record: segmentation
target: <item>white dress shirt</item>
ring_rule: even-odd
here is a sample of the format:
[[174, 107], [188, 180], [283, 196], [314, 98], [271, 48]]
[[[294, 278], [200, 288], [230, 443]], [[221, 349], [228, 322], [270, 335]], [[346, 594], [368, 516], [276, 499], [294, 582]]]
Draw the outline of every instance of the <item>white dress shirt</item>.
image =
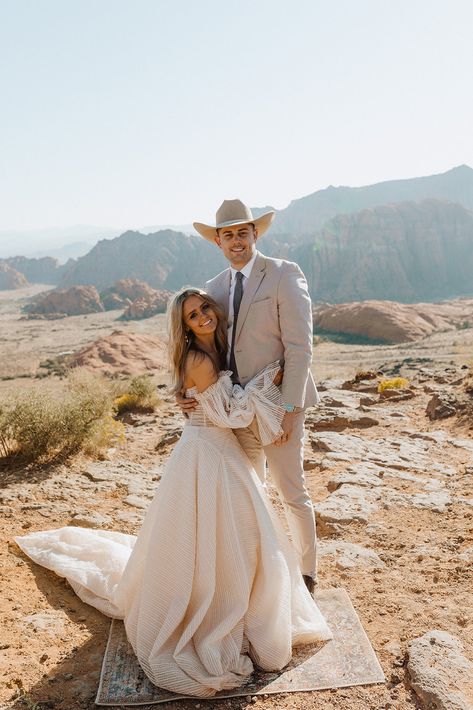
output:
[[[231, 275], [230, 284], [228, 314], [228, 329], [227, 333], [228, 341], [227, 362], [227, 366], [229, 366], [229, 362], [233, 327], [233, 300], [236, 281], [236, 274], [239, 271], [230, 266]], [[256, 251], [251, 259], [243, 268], [239, 270], [243, 275], [242, 284], [243, 294], [257, 255]]]

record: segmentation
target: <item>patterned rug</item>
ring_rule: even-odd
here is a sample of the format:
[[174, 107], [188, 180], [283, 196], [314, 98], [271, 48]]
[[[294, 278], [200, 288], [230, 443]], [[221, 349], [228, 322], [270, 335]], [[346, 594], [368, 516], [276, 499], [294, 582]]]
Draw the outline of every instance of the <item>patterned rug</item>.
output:
[[[354, 608], [345, 590], [340, 588], [317, 591], [316, 600], [334, 635], [333, 641], [295, 648], [291, 663], [281, 672], [273, 673], [255, 672], [245, 685], [235, 689], [218, 693], [214, 698], [225, 698], [249, 695], [316, 690], [380, 683], [385, 682], [385, 677], [369, 640], [365, 633]], [[154, 686], [143, 673], [127, 640], [122, 622], [114, 620], [111, 625], [96, 701], [96, 705], [136, 705], [157, 704], [172, 700], [189, 699], [189, 696], [179, 696]]]

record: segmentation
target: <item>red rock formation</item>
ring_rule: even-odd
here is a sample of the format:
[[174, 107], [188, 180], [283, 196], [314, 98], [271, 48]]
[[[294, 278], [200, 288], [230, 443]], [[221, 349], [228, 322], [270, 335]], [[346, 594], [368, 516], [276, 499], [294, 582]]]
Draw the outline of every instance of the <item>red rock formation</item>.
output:
[[126, 333], [122, 331], [114, 331], [111, 335], [92, 342], [73, 356], [69, 362], [71, 366], [83, 366], [89, 369], [106, 374], [119, 374], [134, 375], [146, 372], [166, 369], [168, 365], [167, 345], [162, 339], [155, 336], [133, 333]]
[[442, 303], [432, 303], [404, 304], [391, 301], [369, 301], [317, 306], [313, 309], [315, 331], [320, 330], [361, 336], [390, 343], [413, 341], [439, 331], [453, 330], [458, 328], [473, 327], [473, 299], [459, 299]]
[[57, 289], [48, 292], [44, 295], [37, 298], [29, 305], [24, 309], [30, 313], [48, 314], [53, 313], [62, 313], [68, 315], [78, 315], [105, 311], [95, 286], [75, 286], [68, 289]]
[[291, 258], [299, 263], [307, 278], [313, 300], [343, 303], [353, 300], [390, 300], [410, 303], [445, 300], [453, 297], [473, 295], [473, 214], [460, 205], [431, 199], [417, 203], [411, 202], [384, 205], [352, 214], [338, 216], [326, 224], [320, 234], [314, 238], [312, 243], [294, 249]]
[[138, 298], [149, 297], [157, 292], [145, 282], [135, 279], [122, 279], [115, 282], [110, 288], [103, 291], [100, 295], [103, 304], [106, 310], [112, 310], [118, 308], [125, 307], [129, 305]]
[[168, 301], [172, 294], [172, 292], [164, 290], [156, 291], [148, 295], [137, 299], [127, 307], [122, 315], [122, 319], [127, 320], [148, 318], [160, 313], [164, 313], [166, 310]]

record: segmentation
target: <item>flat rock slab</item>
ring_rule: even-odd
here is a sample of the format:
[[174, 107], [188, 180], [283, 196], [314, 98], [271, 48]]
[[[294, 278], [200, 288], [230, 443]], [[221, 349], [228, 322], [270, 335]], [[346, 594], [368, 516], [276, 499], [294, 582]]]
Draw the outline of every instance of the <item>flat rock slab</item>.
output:
[[[312, 644], [294, 649], [293, 659], [282, 671], [269, 673], [256, 671], [243, 686], [216, 694], [213, 699], [265, 694], [295, 692], [354, 686], [385, 682], [384, 675], [370, 642], [363, 629], [345, 589], [338, 588], [316, 591], [316, 601], [333, 633], [333, 640], [320, 644]], [[98, 693], [95, 701], [97, 705], [143, 705], [147, 703], [158, 704], [172, 700], [189, 699], [189, 696], [180, 696], [152, 685], [141, 669], [126, 637], [123, 622], [114, 620], [111, 625], [109, 639], [104, 658]], [[206, 705], [205, 700], [200, 703]]]
[[306, 428], [313, 431], [342, 431], [346, 429], [363, 429], [379, 425], [381, 422], [380, 418], [376, 418], [367, 415], [359, 410], [344, 408], [336, 409], [325, 409], [314, 414], [308, 417], [306, 421]]
[[343, 541], [320, 541], [318, 544], [318, 552], [321, 557], [332, 556], [336, 557], [336, 565], [338, 569], [344, 570], [356, 567], [367, 567], [375, 569], [381, 569], [385, 567], [384, 563], [374, 551], [357, 544]]
[[444, 491], [437, 491], [426, 493], [406, 494], [393, 491], [389, 491], [385, 503], [390, 506], [397, 505], [404, 507], [411, 507], [419, 509], [428, 509], [440, 513], [446, 512], [447, 508], [452, 504], [452, 500], [448, 492]]
[[371, 487], [376, 487], [383, 486], [384, 484], [382, 477], [373, 473], [368, 473], [361, 471], [355, 471], [354, 467], [342, 472], [335, 474], [327, 483], [328, 490], [332, 492], [337, 490], [343, 485], [353, 485]]
[[381, 495], [369, 488], [353, 485], [343, 485], [321, 502], [314, 506], [317, 516], [317, 529], [323, 537], [339, 530], [339, 527], [355, 522], [367, 524], [372, 514], [379, 508]]
[[409, 650], [409, 660], [407, 666], [408, 677], [410, 685], [425, 707], [437, 710], [471, 710], [473, 706], [473, 663], [463, 655], [463, 647], [460, 641], [446, 632], [438, 630], [432, 630], [411, 642]]
[[[356, 392], [332, 388], [327, 388], [321, 392], [321, 405], [325, 407], [346, 407], [355, 408], [359, 406], [360, 402], [360, 394]], [[315, 408], [317, 411], [318, 407]]]
[[[382, 468], [386, 468], [403, 471], [412, 471], [427, 474], [435, 473], [444, 476], [454, 475], [455, 469], [433, 459], [432, 444], [421, 439], [413, 440], [407, 437], [390, 437], [372, 440], [363, 439], [358, 436], [331, 431], [309, 432], [309, 440], [314, 451], [327, 452], [322, 463], [322, 468], [329, 468], [331, 463], [336, 460], [342, 461], [346, 460], [352, 462], [356, 460], [375, 464]], [[324, 466], [325, 461], [330, 462], [328, 466]]]

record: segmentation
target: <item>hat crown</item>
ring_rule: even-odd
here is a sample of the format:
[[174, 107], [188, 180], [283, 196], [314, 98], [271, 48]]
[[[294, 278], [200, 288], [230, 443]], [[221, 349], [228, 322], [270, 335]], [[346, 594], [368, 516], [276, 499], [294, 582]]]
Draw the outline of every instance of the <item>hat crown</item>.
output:
[[238, 199], [232, 200], [224, 200], [216, 213], [216, 228], [233, 223], [252, 222], [254, 218], [250, 209], [242, 202]]

